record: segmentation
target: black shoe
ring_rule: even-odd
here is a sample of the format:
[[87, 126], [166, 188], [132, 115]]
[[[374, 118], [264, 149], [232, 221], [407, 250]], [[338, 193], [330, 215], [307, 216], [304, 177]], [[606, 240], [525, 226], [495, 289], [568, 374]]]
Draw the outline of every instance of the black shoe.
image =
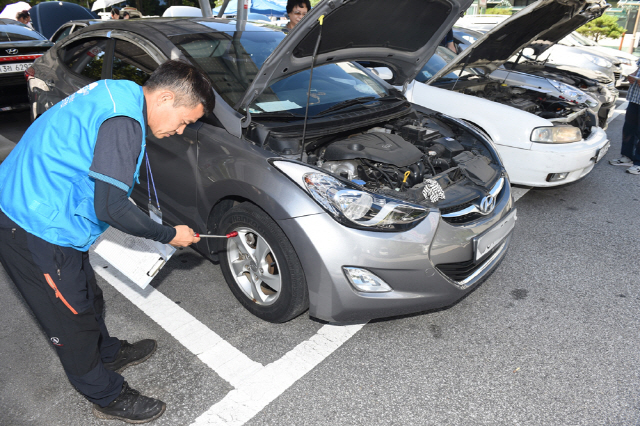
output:
[[139, 364], [147, 360], [155, 351], [157, 347], [157, 341], [150, 339], [147, 339], [131, 344], [124, 340], [121, 341], [121, 347], [118, 352], [116, 358], [113, 362], [103, 364], [106, 369], [120, 373], [128, 367]]
[[115, 400], [105, 407], [101, 407], [96, 404], [93, 405], [93, 413], [97, 418], [104, 419], [115, 419], [124, 421], [128, 423], [139, 424], [149, 422], [156, 419], [162, 415], [166, 408], [166, 404], [160, 400], [144, 396], [137, 391], [129, 387], [126, 380], [119, 395]]

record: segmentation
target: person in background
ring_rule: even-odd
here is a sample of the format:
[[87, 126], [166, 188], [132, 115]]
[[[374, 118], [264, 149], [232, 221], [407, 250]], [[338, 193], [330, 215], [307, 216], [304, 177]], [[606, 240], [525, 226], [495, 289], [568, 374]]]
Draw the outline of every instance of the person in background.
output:
[[129, 13], [125, 11], [123, 14], [123, 19], [130, 19], [130, 15]]
[[120, 19], [120, 11], [118, 8], [114, 7], [111, 11], [111, 19]]
[[449, 49], [453, 52], [457, 54], [456, 48], [454, 42], [453, 32], [451, 28], [445, 37], [440, 43], [440, 45], [448, 48]]
[[311, 5], [309, 0], [288, 0], [286, 10], [289, 17], [289, 22], [285, 27], [287, 31], [292, 30], [300, 21], [311, 9]]
[[610, 160], [610, 164], [618, 166], [628, 167], [626, 171], [631, 174], [640, 175], [640, 76], [637, 75], [640, 71], [640, 59], [637, 63], [638, 69], [627, 77], [630, 84], [626, 98], [628, 102], [628, 106], [626, 110], [625, 119], [622, 131], [622, 135], [621, 158]]
[[16, 20], [31, 28], [33, 28], [31, 22], [30, 14], [27, 10], [23, 10], [23, 11], [17, 13], [16, 18]]

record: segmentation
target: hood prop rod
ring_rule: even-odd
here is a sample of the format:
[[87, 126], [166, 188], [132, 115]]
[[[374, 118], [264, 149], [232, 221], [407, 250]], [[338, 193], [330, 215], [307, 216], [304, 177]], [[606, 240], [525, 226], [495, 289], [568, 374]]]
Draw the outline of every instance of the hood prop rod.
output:
[[315, 65], [316, 57], [319, 46], [321, 40], [322, 30], [324, 15], [322, 15], [318, 18], [319, 24], [319, 32], [312, 57], [312, 61], [310, 71], [310, 76], [308, 88], [303, 129], [301, 148], [300, 160], [302, 163], [305, 150], [305, 145], [306, 129], [307, 125], [309, 104], [311, 87], [312, 83], [313, 70]]
[[522, 49], [521, 49], [517, 58], [511, 69], [509, 69], [506, 75], [501, 84], [505, 84], [510, 74], [514, 71], [515, 71], [516, 67], [521, 59], [523, 55], [524, 48]]

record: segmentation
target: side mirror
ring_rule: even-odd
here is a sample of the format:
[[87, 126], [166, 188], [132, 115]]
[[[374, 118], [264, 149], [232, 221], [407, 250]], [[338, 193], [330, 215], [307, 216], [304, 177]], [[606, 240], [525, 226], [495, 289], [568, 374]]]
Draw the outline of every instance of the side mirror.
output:
[[385, 80], [392, 80], [393, 78], [393, 73], [390, 68], [384, 67], [373, 67], [375, 68], [370, 68], [371, 71], [382, 79]]

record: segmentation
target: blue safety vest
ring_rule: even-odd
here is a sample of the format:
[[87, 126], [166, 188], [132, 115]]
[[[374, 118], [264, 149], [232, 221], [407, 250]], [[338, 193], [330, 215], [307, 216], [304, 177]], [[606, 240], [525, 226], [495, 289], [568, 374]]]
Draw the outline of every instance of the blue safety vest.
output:
[[[128, 190], [129, 196], [138, 179], [140, 166], [144, 155], [146, 128], [143, 115], [144, 99], [142, 88], [131, 81], [102, 80], [90, 84], [53, 106], [33, 123], [10, 154], [0, 166], [0, 207], [8, 217], [28, 232], [54, 244], [84, 251], [108, 228], [108, 224], [97, 219], [94, 207], [95, 179], [99, 179]], [[139, 122], [142, 129], [141, 151], [137, 161], [136, 170], [129, 187], [108, 177], [90, 171], [99, 128], [104, 121], [115, 116], [127, 116]]]

